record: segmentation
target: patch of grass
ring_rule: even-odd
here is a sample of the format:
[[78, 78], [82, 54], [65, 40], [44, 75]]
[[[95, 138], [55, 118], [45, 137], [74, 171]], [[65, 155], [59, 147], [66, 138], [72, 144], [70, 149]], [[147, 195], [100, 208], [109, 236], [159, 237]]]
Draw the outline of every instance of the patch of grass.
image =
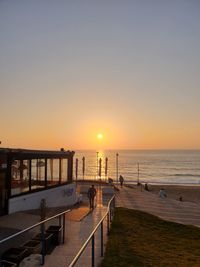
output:
[[163, 220], [150, 214], [140, 211], [121, 208], [116, 208], [116, 210], [109, 237], [104, 258], [100, 267], [131, 267], [135, 266], [138, 267], [143, 266], [148, 267], [152, 266], [169, 267], [200, 267], [200, 229], [193, 226], [188, 226]]

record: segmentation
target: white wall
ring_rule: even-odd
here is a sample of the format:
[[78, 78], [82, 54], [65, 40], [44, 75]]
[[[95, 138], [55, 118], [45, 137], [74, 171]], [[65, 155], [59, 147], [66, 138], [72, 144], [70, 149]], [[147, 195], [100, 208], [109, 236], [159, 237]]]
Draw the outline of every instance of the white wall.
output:
[[45, 199], [47, 207], [56, 207], [61, 206], [72, 205], [76, 203], [77, 201], [76, 191], [76, 187], [75, 183], [72, 183], [72, 184], [60, 186], [55, 188], [49, 189], [43, 191], [32, 193], [25, 195], [12, 198], [9, 201], [9, 214], [12, 213], [19, 211], [23, 211], [32, 209], [36, 209], [40, 208], [40, 204], [42, 199]]

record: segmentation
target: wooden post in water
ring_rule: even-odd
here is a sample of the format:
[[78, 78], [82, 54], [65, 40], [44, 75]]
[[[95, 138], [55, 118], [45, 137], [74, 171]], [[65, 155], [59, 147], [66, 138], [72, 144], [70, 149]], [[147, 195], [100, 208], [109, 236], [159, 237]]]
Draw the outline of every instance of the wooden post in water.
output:
[[84, 181], [85, 169], [85, 157], [83, 157], [82, 160], [82, 167], [83, 179]]
[[105, 180], [107, 180], [108, 170], [108, 158], [106, 156], [105, 163]]
[[97, 156], [97, 165], [96, 176], [96, 180], [98, 177], [98, 156], [99, 152], [96, 152]]
[[102, 159], [100, 157], [99, 162], [99, 175], [101, 181], [101, 173], [102, 163]]
[[116, 155], [116, 182], [118, 186], [118, 158], [119, 154], [117, 152]]
[[140, 185], [139, 176], [139, 170], [140, 172], [139, 167], [139, 162], [137, 163], [138, 169], [138, 176], [137, 185]]
[[75, 174], [76, 180], [77, 182], [78, 174], [78, 158], [76, 158], [75, 170]]

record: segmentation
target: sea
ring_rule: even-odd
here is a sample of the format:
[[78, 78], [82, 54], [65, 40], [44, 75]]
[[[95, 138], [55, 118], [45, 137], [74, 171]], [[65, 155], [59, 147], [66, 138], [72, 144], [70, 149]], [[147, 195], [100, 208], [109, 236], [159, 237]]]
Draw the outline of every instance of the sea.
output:
[[200, 185], [200, 150], [101, 150], [97, 151], [91, 150], [82, 150], [80, 151], [75, 151], [74, 162], [74, 167], [73, 171], [74, 179], [89, 179], [106, 180], [110, 177], [114, 182], [118, 182], [119, 175], [123, 176], [126, 183], [133, 184], [138, 182], [142, 183], [157, 184]]

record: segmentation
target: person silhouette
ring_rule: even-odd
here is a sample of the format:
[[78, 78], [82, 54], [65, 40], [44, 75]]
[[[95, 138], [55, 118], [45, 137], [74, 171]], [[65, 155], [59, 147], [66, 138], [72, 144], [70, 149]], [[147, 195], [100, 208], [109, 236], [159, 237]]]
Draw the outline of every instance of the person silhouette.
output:
[[123, 186], [124, 179], [122, 175], [120, 175], [119, 179], [121, 187]]
[[162, 187], [159, 192], [159, 197], [163, 199], [167, 197], [167, 195], [164, 189]]
[[87, 195], [89, 199], [90, 209], [93, 209], [94, 207], [94, 199], [96, 195], [97, 192], [93, 184], [88, 190]]

